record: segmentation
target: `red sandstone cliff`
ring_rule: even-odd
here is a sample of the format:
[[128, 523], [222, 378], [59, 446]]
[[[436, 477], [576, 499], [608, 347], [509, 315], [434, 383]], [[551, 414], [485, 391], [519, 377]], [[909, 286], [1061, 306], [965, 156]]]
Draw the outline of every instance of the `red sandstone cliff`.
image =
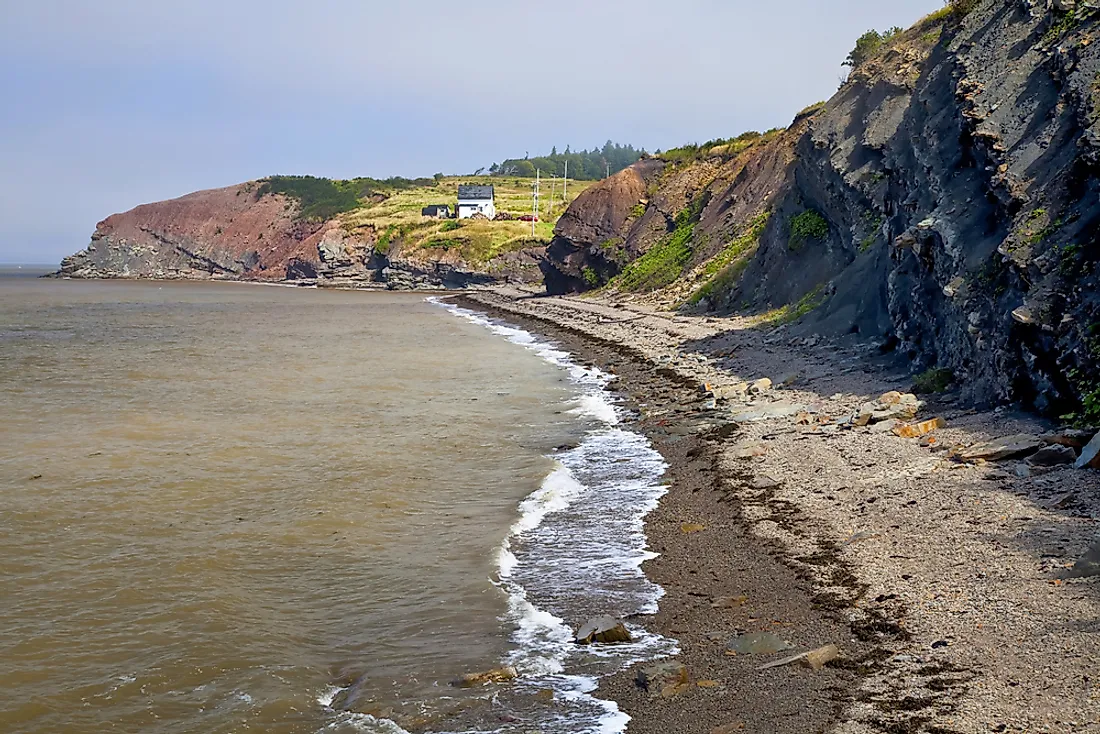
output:
[[279, 195], [255, 196], [256, 183], [196, 192], [173, 200], [143, 205], [124, 213], [112, 215], [98, 224], [88, 249], [64, 260], [60, 274], [73, 277], [197, 278], [216, 277], [273, 280], [286, 279], [288, 263], [301, 263], [319, 267], [318, 245], [327, 227], [324, 223], [308, 222], [297, 219], [298, 203]]

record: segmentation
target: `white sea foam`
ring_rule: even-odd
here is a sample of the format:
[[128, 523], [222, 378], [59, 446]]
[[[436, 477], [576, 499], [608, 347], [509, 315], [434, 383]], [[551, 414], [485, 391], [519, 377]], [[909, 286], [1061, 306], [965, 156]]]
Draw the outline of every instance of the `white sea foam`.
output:
[[[319, 730], [317, 734], [324, 732], [360, 732], [364, 734], [410, 734], [392, 720], [354, 712], [341, 712], [336, 715], [335, 719]], [[316, 698], [317, 703], [326, 708], [330, 708], [337, 695], [348, 689], [336, 686], [329, 686], [321, 693]]]
[[347, 689], [336, 686], [328, 686], [323, 692], [319, 694], [316, 700], [318, 704], [324, 707], [330, 707], [338, 694]]
[[619, 422], [618, 414], [615, 405], [603, 395], [597, 394], [586, 394], [579, 396], [575, 401], [575, 407], [568, 411], [572, 414], [582, 417], [592, 418], [612, 426]]
[[325, 732], [360, 732], [364, 734], [410, 734], [407, 731], [391, 720], [377, 717], [367, 714], [343, 712], [319, 731], [318, 734]]
[[607, 388], [615, 376], [573, 363], [570, 354], [524, 330], [432, 297], [427, 300], [530, 351], [566, 371], [577, 392], [568, 413], [598, 423], [578, 447], [555, 456], [558, 463], [540, 487], [520, 504], [519, 517], [497, 554], [499, 584], [509, 595], [506, 619], [514, 628], [512, 639], [517, 648], [504, 660], [522, 674], [517, 687], [529, 687], [532, 693], [552, 687], [563, 709], [535, 728], [556, 734], [622, 734], [630, 718], [614, 703], [593, 697], [599, 678], [635, 662], [677, 653], [675, 642], [630, 625], [635, 642], [626, 645], [581, 647], [574, 644], [571, 626], [553, 611], [573, 615], [654, 613], [664, 591], [645, 577], [640, 564], [656, 555], [647, 549], [643, 520], [667, 490], [661, 481], [667, 465], [644, 437], [617, 427], [624, 416]]

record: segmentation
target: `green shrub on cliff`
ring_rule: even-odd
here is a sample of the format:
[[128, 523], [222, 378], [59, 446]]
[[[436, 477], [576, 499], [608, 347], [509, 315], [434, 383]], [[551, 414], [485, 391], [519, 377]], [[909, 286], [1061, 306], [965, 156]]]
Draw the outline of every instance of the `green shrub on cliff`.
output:
[[337, 182], [329, 179], [310, 176], [273, 176], [262, 182], [256, 194], [261, 197], [267, 194], [280, 194], [296, 200], [299, 204], [298, 218], [309, 220], [327, 220], [338, 214], [357, 208], [360, 204], [358, 191], [346, 182]]
[[904, 31], [899, 26], [888, 29], [885, 33], [880, 33], [876, 30], [869, 30], [858, 38], [855, 46], [842, 65], [857, 68], [879, 52], [885, 44]]
[[917, 394], [933, 394], [946, 392], [955, 381], [955, 376], [953, 370], [942, 368], [932, 368], [920, 374], [914, 379], [913, 392]]
[[928, 15], [923, 20], [919, 25], [926, 26], [926, 24], [946, 20], [950, 20], [955, 21], [960, 20], [976, 8], [981, 0], [945, 0], [943, 8]]
[[756, 251], [759, 241], [766, 227], [769, 217], [769, 212], [762, 212], [752, 219], [747, 228], [718, 254], [707, 263], [702, 272], [702, 276], [708, 280], [688, 299], [688, 304], [697, 305], [704, 299], [710, 299], [733, 288], [743, 275]]
[[676, 216], [673, 231], [664, 237], [639, 258], [631, 263], [615, 280], [613, 284], [622, 290], [633, 291], [647, 291], [656, 290], [670, 284], [683, 274], [684, 270], [691, 260], [693, 253], [690, 243], [702, 212], [709, 200], [709, 196], [705, 195], [696, 199]]
[[409, 179], [398, 177], [382, 180], [367, 178], [359, 178], [348, 180], [334, 180], [311, 176], [272, 176], [262, 181], [256, 192], [258, 198], [270, 194], [279, 194], [295, 200], [299, 203], [298, 219], [324, 221], [346, 212], [359, 208], [364, 197], [375, 195], [387, 196], [396, 191], [437, 185], [434, 179]]
[[789, 222], [789, 249], [798, 250], [806, 241], [826, 239], [830, 229], [827, 221], [817, 210], [807, 210], [791, 218]]

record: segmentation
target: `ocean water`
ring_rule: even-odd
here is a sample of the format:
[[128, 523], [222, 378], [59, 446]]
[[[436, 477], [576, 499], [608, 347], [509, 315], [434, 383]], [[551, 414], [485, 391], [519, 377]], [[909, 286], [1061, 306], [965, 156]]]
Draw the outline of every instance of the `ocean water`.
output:
[[[642, 521], [662, 494], [663, 463], [643, 437], [624, 429], [609, 375], [584, 367], [538, 336], [437, 299], [410, 294], [357, 293], [230, 284], [45, 281], [0, 273], [0, 656], [0, 732], [619, 732], [627, 718], [595, 691], [597, 680], [631, 662], [671, 653], [674, 644], [635, 627], [636, 643], [604, 649], [575, 646], [570, 631], [591, 617], [651, 611], [662, 594], [638, 569], [647, 556]], [[466, 688], [452, 685], [461, 676], [507, 665], [520, 674], [513, 682]]]

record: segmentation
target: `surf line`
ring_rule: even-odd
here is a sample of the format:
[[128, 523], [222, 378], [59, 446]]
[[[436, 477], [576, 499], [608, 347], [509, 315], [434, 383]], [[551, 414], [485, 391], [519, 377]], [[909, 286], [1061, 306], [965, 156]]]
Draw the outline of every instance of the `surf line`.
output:
[[503, 660], [521, 675], [516, 684], [535, 692], [551, 688], [573, 713], [566, 733], [621, 734], [630, 718], [613, 702], [592, 697], [599, 679], [637, 663], [678, 654], [678, 643], [629, 624], [635, 642], [595, 650], [574, 645], [572, 628], [563, 617], [594, 610], [620, 617], [654, 613], [665, 590], [647, 579], [640, 565], [657, 555], [648, 549], [643, 522], [669, 488], [661, 482], [668, 466], [644, 436], [621, 428], [625, 415], [609, 388], [615, 377], [596, 368], [577, 365], [570, 353], [528, 331], [432, 296], [425, 300], [535, 353], [540, 358], [566, 371], [577, 395], [569, 401], [568, 413], [593, 424], [578, 447], [552, 456], [555, 466], [538, 489], [519, 504], [520, 516], [498, 550], [496, 583], [508, 594], [508, 610], [503, 620], [515, 628], [511, 638], [517, 648]]

